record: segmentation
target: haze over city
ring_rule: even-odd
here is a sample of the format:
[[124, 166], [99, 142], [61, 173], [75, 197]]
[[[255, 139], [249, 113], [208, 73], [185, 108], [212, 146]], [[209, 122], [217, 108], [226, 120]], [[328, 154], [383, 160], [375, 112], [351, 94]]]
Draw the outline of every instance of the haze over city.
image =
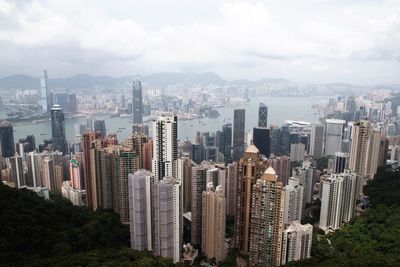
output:
[[83, 266], [185, 267], [372, 266], [400, 266], [400, 0], [288, 0], [275, 1], [183, 0], [143, 1], [69, 0], [0, 0], [0, 266]]
[[341, 82], [357, 84], [389, 84], [400, 83], [400, 2], [393, 0], [359, 0], [249, 1], [226, 1], [220, 0], [190, 1], [148, 1], [18, 1], [0, 0], [0, 54], [1, 60], [0, 77], [15, 74], [27, 74], [38, 77], [44, 68], [51, 69], [51, 77], [67, 77], [79, 73], [98, 75], [120, 76], [170, 71], [179, 72], [214, 72], [228, 80], [240, 79], [281, 78], [304, 83], [318, 83]]

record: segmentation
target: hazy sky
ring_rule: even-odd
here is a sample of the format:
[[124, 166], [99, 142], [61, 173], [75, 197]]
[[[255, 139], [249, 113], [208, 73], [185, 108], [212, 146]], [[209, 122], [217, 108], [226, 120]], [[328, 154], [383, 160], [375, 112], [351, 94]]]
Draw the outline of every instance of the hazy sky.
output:
[[43, 68], [47, 68], [50, 77], [63, 77], [81, 73], [118, 76], [168, 71], [197, 72], [213, 71], [227, 79], [249, 78], [254, 79], [265, 77], [284, 78], [299, 82], [348, 82], [361, 84], [400, 83], [400, 0], [281, 0], [277, 1], [169, 0], [92, 0], [38, 1], [20, 0], [16, 1], [0, 0], [0, 76], [21, 73], [40, 76]]

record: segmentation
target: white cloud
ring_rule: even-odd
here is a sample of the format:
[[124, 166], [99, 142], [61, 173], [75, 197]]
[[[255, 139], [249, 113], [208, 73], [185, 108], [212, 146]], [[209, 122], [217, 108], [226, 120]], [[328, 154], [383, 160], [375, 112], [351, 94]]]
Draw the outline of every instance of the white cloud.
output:
[[[196, 11], [182, 4], [182, 10], [177, 9], [182, 1], [172, 1], [177, 16], [185, 12], [185, 23], [168, 23], [162, 16], [162, 11], [156, 11], [157, 18], [151, 13], [121, 17], [110, 15], [106, 7], [126, 13], [123, 3], [132, 8], [127, 2], [94, 5], [98, 2], [64, 1], [27, 1], [22, 3], [0, 0], [0, 56], [5, 60], [0, 65], [0, 74], [7, 75], [21, 70], [36, 75], [44, 66], [56, 75], [62, 76], [82, 72], [97, 74], [121, 75], [162, 71], [214, 71], [228, 78], [259, 78], [265, 76], [280, 77], [304, 81], [341, 81], [363, 83], [400, 82], [400, 75], [387, 75], [387, 71], [398, 72], [400, 57], [400, 17], [399, 4], [392, 1], [376, 3], [372, 1], [359, 2], [305, 1], [293, 1], [283, 0], [279, 6], [273, 1], [191, 1], [198, 8], [202, 3], [214, 12], [200, 19], [194, 15]], [[360, 75], [377, 60], [380, 66], [371, 77]], [[147, 25], [145, 15], [160, 24], [156, 27]], [[191, 12], [196, 18], [189, 21]], [[168, 8], [163, 1], [162, 8]], [[314, 75], [323, 72], [323, 76]], [[168, 13], [165, 17], [173, 16]]]

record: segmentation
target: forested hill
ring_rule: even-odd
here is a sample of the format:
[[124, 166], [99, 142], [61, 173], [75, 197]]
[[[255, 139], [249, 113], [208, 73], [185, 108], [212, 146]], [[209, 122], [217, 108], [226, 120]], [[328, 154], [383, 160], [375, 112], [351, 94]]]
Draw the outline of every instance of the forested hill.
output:
[[110, 210], [99, 210], [94, 212], [87, 209], [73, 206], [69, 201], [58, 196], [52, 196], [52, 200], [48, 201], [42, 199], [32, 192], [25, 189], [17, 190], [4, 185], [0, 182], [0, 266], [115, 266], [119, 265], [130, 266], [173, 266], [172, 260], [153, 257], [150, 252], [140, 252], [129, 249], [129, 227], [119, 223], [119, 215]]
[[365, 194], [369, 196], [371, 206], [366, 213], [359, 217], [355, 218], [353, 222], [345, 226], [340, 230], [326, 236], [318, 236], [314, 235], [312, 254], [312, 259], [301, 262], [292, 263], [285, 266], [375, 266], [400, 266], [400, 171], [387, 171], [381, 172], [365, 187]]

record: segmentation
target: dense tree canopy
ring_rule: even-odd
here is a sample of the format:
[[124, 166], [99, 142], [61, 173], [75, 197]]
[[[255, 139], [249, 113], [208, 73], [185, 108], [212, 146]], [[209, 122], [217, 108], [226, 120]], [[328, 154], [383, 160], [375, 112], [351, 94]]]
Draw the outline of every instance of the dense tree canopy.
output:
[[86, 208], [73, 206], [69, 201], [57, 195], [53, 195], [50, 201], [42, 199], [32, 192], [25, 189], [17, 190], [4, 185], [0, 182], [0, 266], [117, 266], [173, 266], [172, 260], [153, 257], [151, 253], [134, 251], [129, 248], [129, 227], [121, 224], [118, 215], [111, 210], [103, 210], [91, 211]]

